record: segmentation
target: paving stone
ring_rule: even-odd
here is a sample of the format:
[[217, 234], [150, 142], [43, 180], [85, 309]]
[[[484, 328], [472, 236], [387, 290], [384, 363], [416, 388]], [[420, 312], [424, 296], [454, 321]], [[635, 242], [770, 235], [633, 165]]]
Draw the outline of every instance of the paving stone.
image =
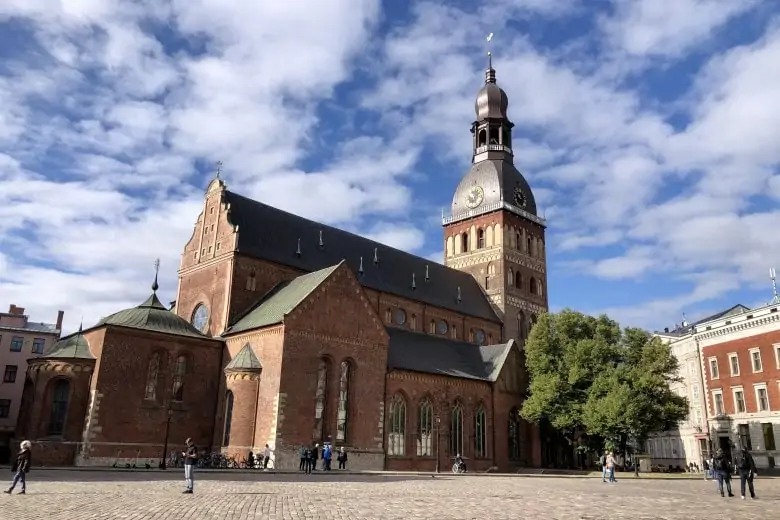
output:
[[85, 519], [94, 520], [237, 520], [260, 519], [283, 520], [408, 520], [535, 519], [581, 520], [612, 519], [650, 520], [663, 519], [710, 519], [714, 516], [746, 520], [776, 518], [780, 498], [780, 479], [756, 480], [758, 500], [719, 497], [714, 482], [699, 480], [623, 480], [611, 485], [592, 478], [429, 476], [371, 476], [351, 475], [313, 476], [254, 474], [197, 474], [195, 495], [182, 495], [183, 479], [176, 473], [130, 473], [43, 471], [30, 473], [28, 492], [23, 496], [0, 495], [0, 520]]

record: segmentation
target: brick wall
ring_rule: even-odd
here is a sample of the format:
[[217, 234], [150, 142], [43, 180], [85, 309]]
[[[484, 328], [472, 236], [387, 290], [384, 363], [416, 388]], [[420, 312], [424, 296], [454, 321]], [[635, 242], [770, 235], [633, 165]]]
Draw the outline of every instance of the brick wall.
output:
[[[249, 451], [255, 451], [254, 441], [255, 425], [259, 392], [259, 382], [260, 376], [255, 373], [228, 373], [227, 380], [227, 390], [232, 393], [233, 403], [230, 425], [229, 443], [225, 443], [224, 434], [226, 426], [227, 417], [218, 424], [217, 430], [223, 434], [219, 444], [229, 453], [242, 459], [247, 456]], [[227, 404], [227, 395], [223, 400]]]

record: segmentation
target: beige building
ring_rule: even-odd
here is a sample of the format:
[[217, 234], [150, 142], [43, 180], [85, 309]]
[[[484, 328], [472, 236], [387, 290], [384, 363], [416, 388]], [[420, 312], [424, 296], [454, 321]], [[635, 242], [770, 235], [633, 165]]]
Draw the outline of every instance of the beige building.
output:
[[7, 313], [0, 313], [0, 369], [3, 375], [0, 381], [0, 462], [7, 460], [9, 451], [8, 442], [15, 430], [23, 390], [28, 359], [33, 356], [42, 354], [59, 338], [64, 314], [62, 310], [58, 312], [56, 323], [32, 322], [25, 313], [25, 309], [12, 304]]

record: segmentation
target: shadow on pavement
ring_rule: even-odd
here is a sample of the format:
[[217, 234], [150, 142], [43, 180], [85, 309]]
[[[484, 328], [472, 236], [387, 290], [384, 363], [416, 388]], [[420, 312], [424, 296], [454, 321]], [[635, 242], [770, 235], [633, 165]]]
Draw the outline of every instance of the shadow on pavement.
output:
[[[240, 472], [234, 473], [213, 473], [196, 471], [195, 476], [196, 481], [272, 482], [278, 483], [307, 482], [317, 483], [326, 482], [402, 482], [431, 480], [433, 476], [410, 475], [406, 476], [392, 475], [330, 474], [285, 474]], [[150, 471], [134, 471], [130, 472], [114, 471], [65, 471], [49, 470], [36, 472], [33, 468], [28, 477], [31, 481], [46, 482], [137, 482], [160, 481], [180, 481], [184, 479], [184, 470]], [[435, 480], [458, 478], [444, 474], [435, 476]]]

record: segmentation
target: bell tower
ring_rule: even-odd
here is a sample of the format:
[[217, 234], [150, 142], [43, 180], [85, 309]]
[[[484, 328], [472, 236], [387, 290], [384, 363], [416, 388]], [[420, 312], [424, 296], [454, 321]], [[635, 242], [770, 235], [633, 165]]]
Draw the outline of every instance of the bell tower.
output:
[[475, 104], [476, 119], [470, 128], [473, 135], [472, 165], [459, 184], [452, 199], [451, 214], [443, 217], [445, 252], [445, 265], [470, 273], [479, 283], [504, 321], [504, 340], [515, 338], [522, 346], [535, 319], [548, 307], [545, 242], [546, 221], [538, 216], [534, 195], [528, 182], [515, 166], [512, 145], [513, 124], [507, 116], [508, 96], [496, 83], [496, 72], [492, 65], [492, 56], [488, 52], [488, 68], [485, 75], [485, 84], [478, 92]]

